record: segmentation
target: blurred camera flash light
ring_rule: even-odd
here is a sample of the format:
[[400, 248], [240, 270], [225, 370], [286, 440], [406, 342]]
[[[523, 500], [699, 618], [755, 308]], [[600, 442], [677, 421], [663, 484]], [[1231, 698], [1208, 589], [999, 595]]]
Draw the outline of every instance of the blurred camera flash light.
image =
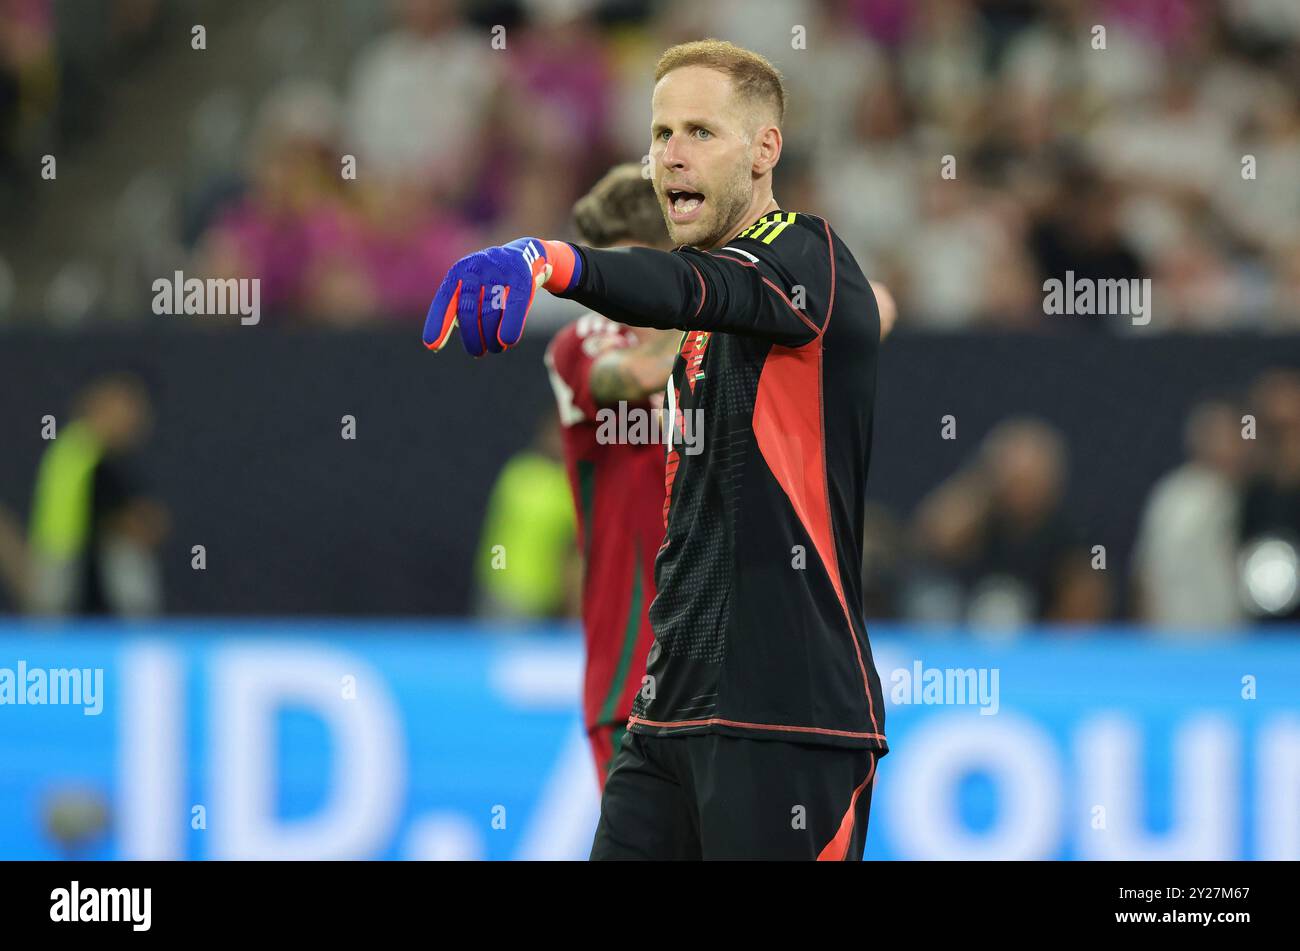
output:
[[1239, 564], [1241, 587], [1246, 604], [1257, 613], [1276, 615], [1285, 614], [1295, 606], [1300, 589], [1300, 558], [1292, 542], [1276, 537], [1264, 537], [1250, 544], [1241, 554]]

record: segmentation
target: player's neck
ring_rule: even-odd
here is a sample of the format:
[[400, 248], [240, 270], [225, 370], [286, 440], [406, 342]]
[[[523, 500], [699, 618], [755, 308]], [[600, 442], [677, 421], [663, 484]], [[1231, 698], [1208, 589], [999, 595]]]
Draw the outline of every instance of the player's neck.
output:
[[[761, 197], [757, 197], [755, 202], [737, 224], [722, 240], [718, 241], [714, 247], [716, 249], [726, 245], [742, 231], [749, 227], [760, 218], [771, 212], [779, 210], [779, 205], [773, 196], [769, 195], [764, 203]], [[761, 203], [761, 207], [754, 207]]]

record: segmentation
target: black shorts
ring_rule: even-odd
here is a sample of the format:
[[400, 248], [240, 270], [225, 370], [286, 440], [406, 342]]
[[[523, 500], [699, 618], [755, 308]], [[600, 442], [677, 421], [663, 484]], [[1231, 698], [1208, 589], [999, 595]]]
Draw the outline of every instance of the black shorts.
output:
[[876, 751], [708, 734], [656, 738], [628, 731], [608, 777], [602, 798], [600, 819], [590, 856], [592, 860], [778, 859], [793, 860], [862, 860], [877, 757]]

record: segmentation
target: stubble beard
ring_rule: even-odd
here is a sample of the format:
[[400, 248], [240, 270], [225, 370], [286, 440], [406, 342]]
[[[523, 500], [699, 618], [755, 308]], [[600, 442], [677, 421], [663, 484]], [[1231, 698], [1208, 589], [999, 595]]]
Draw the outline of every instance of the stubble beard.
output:
[[[683, 226], [674, 224], [665, 212], [665, 220], [673, 245], [687, 245], [703, 250], [713, 249], [738, 225], [744, 223], [739, 220], [752, 199], [752, 184], [746, 168], [715, 198], [709, 198], [706, 203], [707, 219]], [[700, 234], [698, 230], [707, 226], [707, 231]]]

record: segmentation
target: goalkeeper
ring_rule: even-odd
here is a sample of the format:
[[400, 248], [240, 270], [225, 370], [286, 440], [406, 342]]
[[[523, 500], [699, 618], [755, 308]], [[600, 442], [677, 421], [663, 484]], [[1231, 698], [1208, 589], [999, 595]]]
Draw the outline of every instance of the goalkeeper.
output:
[[[649, 610], [654, 639], [624, 740], [605, 787], [592, 858], [861, 858], [877, 760], [887, 752], [882, 692], [859, 607], [864, 494], [870, 446], [880, 321], [875, 296], [853, 257], [823, 218], [782, 210], [772, 195], [772, 173], [781, 156], [785, 91], [778, 73], [764, 58], [728, 43], [710, 40], [670, 48], [658, 62], [652, 105], [652, 173], [675, 251], [593, 248], [531, 238], [475, 253], [455, 264], [436, 293], [424, 334], [428, 347], [443, 347], [457, 326], [470, 354], [497, 353], [519, 341], [534, 294], [540, 286], [622, 323], [686, 332], [667, 391], [666, 535], [656, 560], [657, 595]], [[682, 426], [685, 418], [704, 420], [697, 453], [684, 452]]]

